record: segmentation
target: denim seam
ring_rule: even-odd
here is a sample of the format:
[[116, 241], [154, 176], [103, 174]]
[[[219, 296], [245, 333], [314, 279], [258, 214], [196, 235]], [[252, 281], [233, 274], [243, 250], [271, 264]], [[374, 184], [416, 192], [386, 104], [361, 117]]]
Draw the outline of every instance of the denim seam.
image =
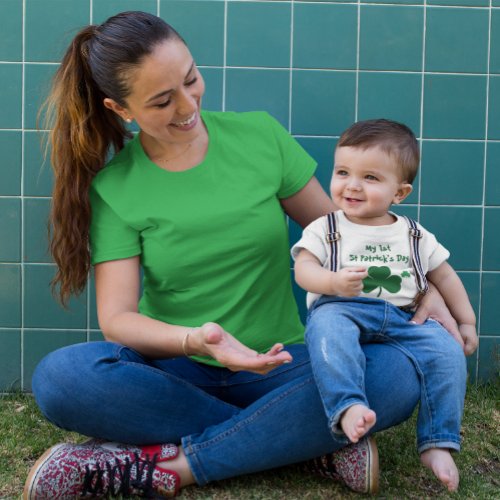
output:
[[[400, 343], [392, 338], [384, 334], [382, 334], [387, 344], [396, 346], [398, 348], [403, 352], [411, 359], [418, 374], [420, 379], [422, 397], [425, 399], [427, 410], [428, 408], [428, 416], [431, 432], [433, 435], [434, 431], [434, 425], [433, 414], [434, 410], [430, 404], [428, 395], [427, 386], [424, 374], [417, 360], [411, 352], [407, 349]], [[419, 411], [423, 411], [421, 402], [419, 406]]]

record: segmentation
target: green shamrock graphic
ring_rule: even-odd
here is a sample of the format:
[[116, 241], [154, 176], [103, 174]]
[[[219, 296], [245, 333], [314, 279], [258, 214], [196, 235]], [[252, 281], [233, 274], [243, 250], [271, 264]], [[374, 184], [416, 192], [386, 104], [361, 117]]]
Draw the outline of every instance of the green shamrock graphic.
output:
[[368, 293], [379, 287], [380, 289], [377, 298], [381, 295], [383, 287], [390, 293], [397, 293], [401, 288], [402, 277], [395, 275], [391, 275], [390, 267], [384, 266], [372, 266], [368, 268], [368, 277], [363, 280], [364, 285], [363, 292]]

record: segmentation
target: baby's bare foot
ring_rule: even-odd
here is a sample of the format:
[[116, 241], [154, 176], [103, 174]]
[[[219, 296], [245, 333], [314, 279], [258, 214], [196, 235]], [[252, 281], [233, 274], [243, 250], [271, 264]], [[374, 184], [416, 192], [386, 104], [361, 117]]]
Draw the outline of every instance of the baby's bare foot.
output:
[[347, 409], [343, 414], [340, 422], [342, 429], [351, 442], [355, 443], [359, 441], [360, 438], [366, 434], [376, 421], [376, 413], [365, 406], [360, 404], [355, 404]]
[[450, 492], [458, 490], [459, 480], [459, 473], [455, 463], [449, 450], [444, 448], [433, 448], [424, 451], [420, 456], [422, 463], [434, 472], [437, 478], [447, 487]]

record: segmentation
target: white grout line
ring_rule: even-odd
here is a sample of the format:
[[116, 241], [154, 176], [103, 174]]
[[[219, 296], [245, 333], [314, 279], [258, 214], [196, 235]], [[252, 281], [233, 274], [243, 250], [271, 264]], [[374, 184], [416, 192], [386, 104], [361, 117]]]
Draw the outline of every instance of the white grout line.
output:
[[22, 0], [22, 68], [21, 111], [21, 175], [20, 182], [21, 218], [21, 237], [20, 260], [21, 282], [20, 298], [21, 302], [20, 307], [21, 317], [20, 340], [21, 343], [20, 348], [21, 357], [20, 364], [21, 377], [20, 378], [21, 389], [24, 390], [25, 381], [24, 380], [24, 336], [25, 314], [25, 267], [24, 262], [25, 242], [24, 238], [25, 230], [24, 195], [25, 154], [25, 92], [26, 88], [25, 83], [26, 33], [26, 0]]
[[288, 132], [291, 133], [292, 129], [292, 107], [293, 99], [292, 101], [293, 81], [293, 71], [294, 49], [295, 18], [295, 4], [293, 1], [291, 4], [290, 35], [290, 47], [289, 70], [289, 83], [288, 106]]
[[359, 0], [357, 2], [357, 23], [356, 46], [356, 64], [355, 87], [355, 113], [354, 121], [357, 122], [359, 114], [359, 87], [360, 65], [360, 53], [361, 49], [360, 45], [361, 23], [361, 4]]
[[[427, 17], [427, 0], [424, 0], [423, 21], [422, 46], [421, 75], [421, 91], [420, 114], [419, 137], [419, 150], [421, 162], [422, 162], [423, 140], [424, 97], [425, 81], [425, 66], [426, 60], [425, 56], [426, 50]], [[420, 164], [418, 179], [418, 189], [417, 212], [417, 220], [420, 220], [421, 199], [422, 183], [422, 169]]]

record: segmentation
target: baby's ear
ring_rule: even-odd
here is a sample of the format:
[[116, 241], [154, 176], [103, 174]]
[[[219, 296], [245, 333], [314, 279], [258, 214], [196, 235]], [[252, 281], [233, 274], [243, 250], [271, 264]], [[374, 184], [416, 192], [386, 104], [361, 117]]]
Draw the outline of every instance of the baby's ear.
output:
[[393, 199], [393, 203], [395, 204], [399, 204], [405, 199], [409, 196], [413, 189], [411, 184], [407, 183], [401, 183]]

